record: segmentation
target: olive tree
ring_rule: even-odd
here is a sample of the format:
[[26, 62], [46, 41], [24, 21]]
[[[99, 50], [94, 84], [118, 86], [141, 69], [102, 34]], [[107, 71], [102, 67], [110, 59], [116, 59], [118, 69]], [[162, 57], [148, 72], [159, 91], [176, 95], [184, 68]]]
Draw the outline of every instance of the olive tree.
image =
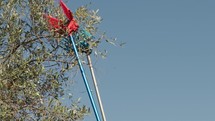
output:
[[[68, 73], [77, 65], [73, 52], [66, 52], [60, 45], [61, 41], [66, 35], [61, 35], [49, 29], [47, 21], [44, 17], [44, 13], [53, 15], [63, 20], [66, 20], [58, 4], [53, 0], [1, 0], [0, 3], [0, 120], [48, 120], [52, 121], [57, 120], [83, 120], [84, 116], [88, 114], [91, 111], [87, 107], [74, 102], [69, 105], [63, 105], [60, 99], [65, 93], [64, 87], [69, 79]], [[89, 10], [87, 6], [80, 6], [74, 13], [74, 15], [79, 24], [82, 26], [93, 35], [98, 36], [97, 25], [101, 22], [101, 18], [97, 15], [98, 11]], [[92, 48], [96, 48], [100, 42], [102, 37], [97, 39], [91, 43]]]

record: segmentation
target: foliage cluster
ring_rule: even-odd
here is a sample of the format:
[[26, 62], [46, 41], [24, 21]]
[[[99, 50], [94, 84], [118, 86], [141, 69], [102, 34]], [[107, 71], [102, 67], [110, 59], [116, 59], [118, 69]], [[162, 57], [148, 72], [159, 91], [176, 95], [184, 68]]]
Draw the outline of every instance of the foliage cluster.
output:
[[[48, 11], [48, 13], [61, 19], [65, 20], [59, 5], [54, 4], [54, 0], [1, 0], [0, 3], [0, 120], [48, 120], [52, 121], [55, 120], [82, 120], [85, 115], [89, 113], [89, 109], [85, 106], [80, 106], [76, 102], [70, 105], [64, 106], [60, 100], [60, 99], [65, 93], [64, 87], [68, 81], [68, 73], [77, 63], [73, 54], [65, 52], [60, 46], [60, 42], [64, 37], [64, 35], [58, 35], [47, 28], [47, 21], [43, 18], [44, 13]], [[74, 12], [76, 18], [79, 24], [87, 30], [93, 35], [97, 35], [97, 25], [101, 22], [101, 18], [97, 15], [99, 11], [92, 11], [87, 8], [87, 6], [82, 6]], [[101, 38], [92, 43], [93, 47], [97, 47], [101, 40]]]

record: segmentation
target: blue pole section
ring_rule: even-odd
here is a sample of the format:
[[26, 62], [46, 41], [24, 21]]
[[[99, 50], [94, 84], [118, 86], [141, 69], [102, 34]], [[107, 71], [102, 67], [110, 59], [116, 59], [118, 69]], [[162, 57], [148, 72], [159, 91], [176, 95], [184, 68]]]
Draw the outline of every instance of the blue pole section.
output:
[[72, 47], [73, 45], [74, 52], [76, 56], [76, 58], [78, 62], [81, 73], [86, 87], [90, 100], [95, 114], [97, 121], [101, 121], [99, 116], [98, 111], [96, 107], [96, 105], [92, 95], [91, 90], [88, 83], [85, 72], [84, 71], [82, 64], [79, 58], [78, 52], [73, 38], [71, 34], [70, 36], [70, 40], [72, 43]]

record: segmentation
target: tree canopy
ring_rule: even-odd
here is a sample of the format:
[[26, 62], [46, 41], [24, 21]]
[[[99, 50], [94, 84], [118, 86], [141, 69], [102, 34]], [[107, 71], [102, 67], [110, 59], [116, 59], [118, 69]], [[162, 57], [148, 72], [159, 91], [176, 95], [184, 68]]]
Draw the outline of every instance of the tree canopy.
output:
[[[60, 99], [65, 93], [64, 87], [69, 79], [68, 74], [77, 64], [73, 52], [66, 52], [61, 46], [61, 41], [66, 36], [54, 32], [49, 29], [47, 22], [43, 17], [44, 13], [50, 14], [66, 21], [66, 19], [55, 0], [4, 0], [0, 2], [0, 119], [5, 120], [51, 120], [49, 121], [57, 120], [81, 120], [91, 111], [85, 106], [81, 106], [75, 102], [70, 105], [63, 105]], [[91, 43], [92, 48], [96, 48], [102, 39], [103, 34], [98, 34], [98, 26], [102, 20], [100, 16], [98, 16], [98, 10], [91, 10], [86, 6], [82, 6], [75, 10], [74, 11], [74, 15], [80, 26], [87, 30], [94, 36], [102, 35]]]

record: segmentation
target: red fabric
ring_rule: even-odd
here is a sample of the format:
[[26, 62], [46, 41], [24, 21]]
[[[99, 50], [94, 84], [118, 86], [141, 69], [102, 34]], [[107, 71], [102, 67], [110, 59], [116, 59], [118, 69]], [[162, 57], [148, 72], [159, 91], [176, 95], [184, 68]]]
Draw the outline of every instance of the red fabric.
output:
[[73, 31], [77, 31], [79, 27], [79, 26], [75, 20], [73, 18], [72, 22], [71, 20], [67, 27], [69, 29], [69, 33], [70, 35]]
[[50, 25], [52, 29], [58, 29], [62, 28], [63, 24], [64, 23], [60, 20], [49, 15], [44, 15], [47, 20], [48, 20], [49, 24]]
[[72, 20], [73, 18], [73, 17], [72, 13], [62, 0], [60, 0], [60, 5], [64, 13], [69, 20]]
[[57, 30], [55, 31], [61, 34], [62, 34], [62, 29], [65, 33], [66, 30], [70, 35], [73, 32], [78, 30], [79, 26], [75, 19], [73, 17], [72, 13], [62, 0], [60, 0], [60, 5], [63, 10], [64, 13], [69, 20], [69, 23], [65, 25], [64, 26], [63, 21], [46, 14], [44, 15], [46, 19], [47, 19], [50, 26], [51, 26], [50, 29], [52, 29]]

